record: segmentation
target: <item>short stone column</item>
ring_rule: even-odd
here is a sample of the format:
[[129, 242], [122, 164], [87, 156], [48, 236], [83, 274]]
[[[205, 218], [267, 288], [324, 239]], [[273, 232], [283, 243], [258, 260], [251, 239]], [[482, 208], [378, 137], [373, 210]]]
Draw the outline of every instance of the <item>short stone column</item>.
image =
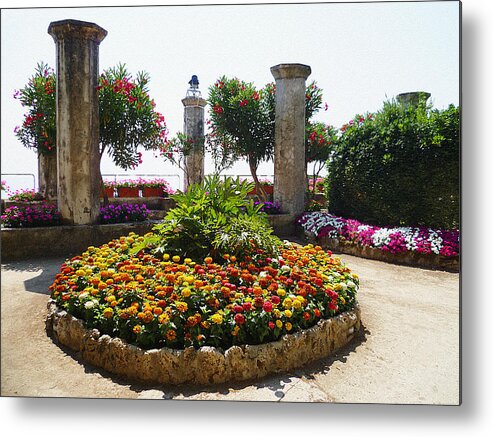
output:
[[274, 201], [279, 201], [283, 212], [293, 215], [303, 213], [305, 206], [305, 190], [306, 184], [305, 161], [305, 109], [306, 79], [311, 73], [311, 69], [308, 65], [296, 64], [280, 64], [270, 68], [276, 82], [275, 134], [274, 169]]
[[57, 200], [57, 158], [56, 151], [48, 154], [38, 152], [38, 178], [39, 192], [48, 200]]
[[64, 223], [77, 225], [97, 223], [99, 216], [100, 188], [99, 167], [100, 163], [99, 152], [99, 113], [97, 92], [99, 61], [99, 44], [107, 34], [106, 30], [93, 23], [71, 20], [64, 20], [50, 23], [48, 33], [55, 39], [57, 55], [57, 121], [58, 205]]
[[397, 102], [405, 106], [411, 105], [413, 106], [417, 106], [421, 102], [427, 103], [426, 102], [431, 95], [430, 93], [421, 91], [414, 92], [410, 92], [398, 94], [396, 97]]
[[184, 185], [184, 191], [186, 191], [190, 185], [203, 182], [204, 176], [204, 108], [207, 102], [203, 98], [194, 96], [186, 96], [182, 101], [184, 108], [184, 134], [192, 143], [190, 152], [185, 156]]

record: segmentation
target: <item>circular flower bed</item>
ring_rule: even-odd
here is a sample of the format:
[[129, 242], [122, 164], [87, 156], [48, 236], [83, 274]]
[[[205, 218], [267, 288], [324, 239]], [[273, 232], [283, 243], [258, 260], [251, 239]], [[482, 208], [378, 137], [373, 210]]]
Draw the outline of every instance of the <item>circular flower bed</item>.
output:
[[145, 349], [166, 347], [174, 349], [193, 347], [213, 346], [225, 349], [234, 345], [259, 344], [278, 340], [283, 336], [310, 328], [323, 319], [330, 318], [355, 307], [359, 276], [354, 274], [336, 257], [316, 246], [309, 245], [304, 247], [285, 242], [280, 256], [274, 259], [260, 253], [240, 259], [226, 254], [220, 264], [207, 256], [201, 263], [166, 254], [159, 257], [140, 251], [134, 255], [131, 249], [145, 238], [132, 234], [99, 247], [89, 247], [87, 251], [63, 264], [51, 288], [51, 296], [59, 308], [84, 322], [85, 327], [113, 337], [118, 337]]

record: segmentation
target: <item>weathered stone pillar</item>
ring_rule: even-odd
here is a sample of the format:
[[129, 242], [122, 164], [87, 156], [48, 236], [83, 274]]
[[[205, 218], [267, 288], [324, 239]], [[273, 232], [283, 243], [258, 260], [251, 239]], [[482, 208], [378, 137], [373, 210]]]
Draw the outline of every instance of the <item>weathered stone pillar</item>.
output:
[[431, 94], [427, 92], [418, 91], [416, 92], [410, 92], [398, 94], [395, 99], [401, 104], [405, 106], [411, 105], [416, 107], [422, 100], [425, 104]]
[[204, 176], [204, 108], [207, 101], [199, 96], [186, 96], [182, 101], [184, 108], [184, 133], [188, 139], [192, 141], [192, 148], [189, 154], [185, 156], [184, 192], [190, 185], [203, 182]]
[[50, 23], [48, 33], [55, 39], [57, 54], [57, 150], [58, 172], [58, 206], [64, 223], [78, 225], [96, 223], [99, 217], [99, 192], [100, 188], [99, 171], [99, 113], [97, 92], [99, 60], [99, 44], [107, 34], [106, 30], [93, 23], [71, 20], [64, 20]]
[[283, 212], [294, 215], [304, 212], [306, 179], [305, 166], [305, 110], [306, 80], [311, 72], [310, 66], [299, 64], [280, 64], [270, 68], [276, 82], [275, 136], [274, 169], [274, 201], [280, 202]]
[[57, 157], [56, 153], [45, 154], [38, 152], [38, 178], [39, 192], [48, 200], [57, 200]]

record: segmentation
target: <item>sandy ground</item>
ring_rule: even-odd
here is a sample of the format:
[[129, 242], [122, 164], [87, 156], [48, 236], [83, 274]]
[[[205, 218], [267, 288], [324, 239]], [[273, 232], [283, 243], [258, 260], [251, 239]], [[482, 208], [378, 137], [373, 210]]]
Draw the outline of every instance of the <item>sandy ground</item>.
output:
[[456, 405], [460, 402], [459, 362], [459, 274], [394, 265], [345, 255], [341, 255], [349, 267], [361, 277], [359, 298], [363, 328], [359, 337], [335, 356], [317, 362], [303, 369], [253, 382], [218, 386], [210, 388], [147, 386], [118, 379], [105, 372], [80, 362], [72, 352], [55, 344], [45, 331], [46, 305], [49, 297], [48, 288], [64, 259], [34, 260], [4, 264], [1, 271], [1, 396], [172, 399], [302, 402], [434, 404]]

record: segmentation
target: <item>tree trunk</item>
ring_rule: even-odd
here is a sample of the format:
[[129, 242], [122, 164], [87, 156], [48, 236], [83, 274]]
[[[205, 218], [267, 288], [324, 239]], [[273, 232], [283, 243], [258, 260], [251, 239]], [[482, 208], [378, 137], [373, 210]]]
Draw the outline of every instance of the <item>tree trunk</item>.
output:
[[46, 200], [57, 200], [57, 154], [55, 152], [48, 154], [38, 153], [38, 178], [39, 192], [41, 192]]
[[257, 176], [257, 165], [254, 165], [250, 159], [248, 161], [250, 169], [251, 174], [255, 184], [257, 194], [259, 195], [262, 202], [266, 202], [267, 200], [267, 196], [260, 183]]
[[100, 183], [100, 189], [103, 194], [103, 203], [104, 207], [109, 205], [109, 200], [106, 192], [102, 175], [101, 170], [101, 159], [104, 152], [105, 148], [106, 147], [102, 146], [100, 151], [99, 158], [99, 166], [98, 164]]

